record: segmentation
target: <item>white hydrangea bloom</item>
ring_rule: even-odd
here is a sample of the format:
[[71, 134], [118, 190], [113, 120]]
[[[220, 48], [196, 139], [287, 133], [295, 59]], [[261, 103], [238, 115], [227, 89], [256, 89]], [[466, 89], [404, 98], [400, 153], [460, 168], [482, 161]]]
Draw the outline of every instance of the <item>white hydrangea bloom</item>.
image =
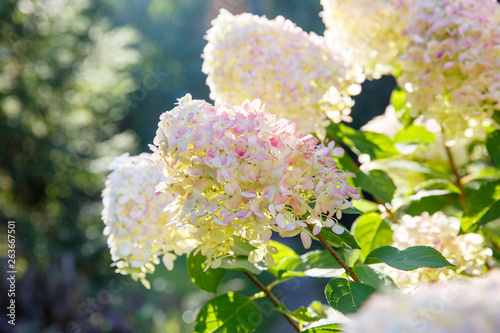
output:
[[324, 35], [330, 48], [345, 47], [352, 50], [354, 55], [354, 62], [362, 67], [367, 77], [376, 79], [387, 74], [393, 74], [393, 67], [397, 62], [397, 57], [406, 44], [406, 38], [401, 33], [404, 27], [404, 15], [406, 11], [406, 1], [398, 0], [321, 0], [324, 10], [321, 14], [326, 28]]
[[405, 88], [408, 93], [407, 97], [412, 106], [412, 109], [435, 119], [445, 128], [449, 139], [465, 136], [471, 137], [477, 132], [484, 132], [484, 128], [492, 124], [491, 119], [492, 112], [500, 107], [500, 5], [494, 0], [442, 0], [438, 1], [414, 0], [409, 8], [409, 21], [403, 32], [408, 38], [408, 45], [401, 57], [402, 73], [398, 80], [399, 85]]
[[145, 278], [147, 273], [153, 273], [156, 265], [159, 261], [159, 256], [163, 255], [163, 262], [169, 270], [173, 269], [173, 262], [177, 256], [190, 252], [197, 244], [195, 240], [190, 238], [190, 231], [186, 229], [177, 229], [175, 225], [175, 212], [163, 211], [164, 207], [170, 203], [171, 197], [167, 194], [158, 192], [154, 187], [165, 179], [158, 168], [150, 159], [150, 154], [143, 153], [137, 156], [131, 156], [124, 154], [115, 158], [109, 167], [112, 171], [108, 176], [105, 189], [102, 194], [103, 202], [102, 220], [106, 224], [104, 235], [108, 236], [108, 244], [114, 264], [117, 268], [117, 272], [124, 274], [130, 274], [134, 280], [139, 280], [148, 287], [149, 282]]
[[437, 281], [444, 281], [456, 277], [468, 277], [481, 275], [486, 271], [485, 262], [492, 254], [491, 249], [484, 247], [484, 239], [481, 235], [473, 233], [458, 235], [460, 227], [460, 220], [454, 217], [449, 217], [440, 212], [430, 215], [426, 211], [419, 216], [404, 215], [400, 220], [400, 224], [393, 225], [393, 246], [401, 250], [418, 245], [430, 246], [438, 250], [450, 263], [454, 264], [457, 268], [442, 268], [438, 269], [422, 268], [411, 271], [402, 271], [387, 267], [383, 268], [402, 291], [411, 293], [422, 283], [427, 283]]
[[290, 21], [281, 16], [272, 20], [247, 13], [235, 16], [223, 9], [212, 23], [213, 27], [208, 31], [206, 37], [208, 41], [203, 54], [204, 61], [202, 70], [207, 76], [207, 83], [211, 91], [211, 98], [218, 104], [229, 102], [235, 105], [240, 104], [247, 99], [261, 99], [266, 105], [266, 111], [280, 115], [296, 123], [298, 133], [305, 134], [317, 131], [321, 132], [328, 123], [327, 117], [336, 122], [352, 120], [349, 115], [354, 102], [350, 96], [360, 94], [360, 83], [365, 79], [359, 67], [355, 68], [350, 66], [352, 55], [340, 47], [328, 49], [324, 38], [312, 33], [307, 33]]
[[412, 295], [398, 294], [374, 294], [356, 314], [350, 316], [351, 321], [344, 325], [345, 333], [389, 333], [393, 332], [416, 333], [473, 333], [500, 332], [500, 271], [496, 269], [489, 272], [486, 277], [467, 280], [454, 280], [440, 283], [432, 284]]

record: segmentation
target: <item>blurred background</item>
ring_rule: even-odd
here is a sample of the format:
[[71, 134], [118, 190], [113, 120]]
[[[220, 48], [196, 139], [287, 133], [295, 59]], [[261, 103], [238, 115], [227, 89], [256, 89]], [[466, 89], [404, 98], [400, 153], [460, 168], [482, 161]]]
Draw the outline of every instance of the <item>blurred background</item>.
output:
[[[191, 283], [185, 267], [185, 257], [177, 260], [174, 271], [170, 272], [160, 265], [150, 279], [152, 287], [148, 290], [127, 276], [118, 276], [113, 271], [100, 216], [101, 209], [100, 196], [111, 158], [126, 152], [135, 154], [145, 151], [155, 135], [159, 114], [173, 108], [175, 101], [189, 92], [197, 99], [209, 99], [200, 55], [206, 43], [203, 37], [221, 7], [233, 13], [249, 12], [273, 18], [281, 14], [305, 30], [322, 34], [325, 28], [319, 16], [322, 9], [319, 1], [279, 0], [125, 0], [0, 0], [0, 227], [1, 309], [7, 307], [7, 248], [6, 239], [7, 221], [16, 220], [16, 327], [9, 326], [2, 310], [1, 332], [192, 332], [197, 310], [214, 295], [200, 291]], [[366, 82], [353, 112], [353, 126], [357, 128], [385, 109], [394, 83], [391, 77], [375, 82]], [[291, 310], [323, 297], [323, 288], [329, 280], [298, 278], [279, 285], [277, 295]], [[262, 302], [263, 320], [258, 332], [289, 332], [289, 324]], [[220, 289], [220, 293], [231, 290], [250, 296], [258, 290], [239, 273], [229, 273]], [[301, 245], [286, 241], [301, 254]], [[270, 282], [272, 277], [262, 274], [263, 281]]]

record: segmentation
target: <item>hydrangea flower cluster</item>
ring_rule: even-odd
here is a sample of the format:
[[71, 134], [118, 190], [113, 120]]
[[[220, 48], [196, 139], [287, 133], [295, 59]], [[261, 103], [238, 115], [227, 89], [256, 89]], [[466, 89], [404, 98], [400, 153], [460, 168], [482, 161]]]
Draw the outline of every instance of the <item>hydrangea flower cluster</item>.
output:
[[268, 112], [275, 113], [297, 123], [297, 132], [303, 134], [319, 131], [323, 132], [328, 123], [327, 116], [335, 122], [352, 120], [349, 115], [354, 102], [350, 96], [359, 94], [361, 89], [360, 84], [364, 79], [360, 68], [349, 67], [350, 54], [339, 47], [328, 49], [323, 38], [313, 33], [308, 34], [291, 22], [280, 16], [272, 20], [247, 13], [235, 16], [223, 9], [212, 23], [213, 27], [207, 33], [208, 43], [204, 49], [202, 70], [207, 76], [207, 83], [211, 91], [210, 97], [219, 105], [227, 101], [238, 105], [248, 98], [253, 99], [261, 99], [266, 105]]
[[500, 109], [500, 7], [495, 0], [451, 0], [435, 1], [417, 0], [410, 6], [409, 13], [411, 19], [402, 33], [408, 37], [408, 45], [402, 57], [402, 74], [397, 82], [409, 92], [407, 97], [413, 109], [424, 113], [445, 125], [450, 137], [472, 136], [475, 130], [482, 130], [491, 123], [490, 117], [494, 109]]
[[407, 1], [397, 0], [384, 1], [380, 0], [360, 0], [356, 1], [342, 0], [321, 0], [324, 10], [321, 14], [326, 28], [325, 37], [330, 48], [336, 48], [340, 46], [353, 50], [354, 62], [363, 67], [366, 77], [377, 79], [386, 74], [393, 74], [393, 66], [397, 61], [397, 57], [406, 46], [406, 38], [401, 33], [404, 27], [404, 15]]
[[492, 254], [491, 249], [484, 247], [484, 237], [475, 233], [459, 235], [460, 223], [458, 218], [445, 216], [441, 211], [431, 215], [425, 212], [420, 216], [403, 215], [400, 224], [393, 225], [393, 245], [401, 250], [412, 246], [423, 245], [430, 246], [438, 250], [451, 263], [457, 268], [444, 268], [436, 269], [422, 268], [412, 271], [402, 271], [384, 267], [384, 271], [390, 276], [401, 290], [412, 293], [419, 284], [434, 281], [444, 281], [456, 277], [468, 277], [482, 275], [486, 271], [485, 262]]
[[265, 259], [269, 266], [273, 265], [272, 253], [277, 249], [268, 245], [273, 230], [285, 237], [300, 235], [306, 249], [311, 245], [311, 237], [307, 225], [314, 226], [313, 234], [319, 233], [322, 227], [330, 227], [339, 233], [345, 232], [336, 222], [344, 209], [352, 206], [348, 199], [360, 199], [357, 191], [346, 182], [347, 174], [337, 168], [333, 157], [343, 155], [344, 151], [331, 141], [328, 146], [318, 145], [318, 140], [310, 135], [298, 137], [294, 136], [294, 125], [260, 108], [260, 101], [244, 101], [242, 106], [225, 105], [216, 107], [202, 100], [193, 100], [189, 94], [182, 98], [174, 109], [161, 115], [159, 125], [154, 142], [152, 160], [160, 164], [166, 179], [156, 187], [172, 197], [172, 203], [166, 207], [166, 211], [172, 211], [179, 224], [190, 225], [196, 228], [195, 236], [201, 244], [199, 249], [213, 269], [221, 264], [221, 257], [232, 254], [231, 247], [235, 237], [246, 240], [257, 248], [250, 253], [249, 260], [256, 263]]
[[496, 269], [489, 272], [486, 277], [467, 280], [453, 280], [446, 283], [432, 284], [412, 295], [398, 294], [374, 294], [355, 315], [350, 316], [351, 321], [344, 326], [346, 333], [370, 332], [375, 333], [398, 332], [415, 333], [419, 332], [440, 333], [500, 332], [500, 298], [495, 295], [500, 295], [500, 271]]
[[108, 236], [108, 244], [114, 264], [117, 268], [116, 271], [122, 274], [130, 274], [134, 280], [140, 280], [147, 288], [149, 284], [145, 277], [147, 273], [153, 273], [156, 265], [159, 261], [159, 256], [163, 255], [162, 261], [169, 270], [173, 270], [173, 263], [177, 256], [190, 252], [197, 245], [197, 241], [190, 237], [191, 231], [187, 228], [179, 229], [174, 225], [169, 224], [171, 220], [171, 213], [161, 211], [169, 203], [169, 197], [155, 190], [155, 186], [165, 179], [156, 164], [151, 161], [151, 155], [144, 153], [137, 156], [131, 156], [124, 154], [115, 158], [109, 167], [112, 172], [108, 175], [105, 188], [102, 194], [104, 207], [102, 213], [102, 219], [105, 224], [104, 235]]

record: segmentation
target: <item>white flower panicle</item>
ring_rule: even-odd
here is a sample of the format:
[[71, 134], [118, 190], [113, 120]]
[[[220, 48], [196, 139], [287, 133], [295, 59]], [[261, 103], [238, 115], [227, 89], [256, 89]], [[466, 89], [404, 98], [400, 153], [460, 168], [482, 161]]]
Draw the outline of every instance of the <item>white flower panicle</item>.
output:
[[458, 235], [460, 228], [460, 220], [454, 217], [449, 217], [440, 212], [430, 215], [426, 212], [414, 217], [407, 215], [403, 216], [400, 224], [393, 225], [393, 245], [401, 250], [418, 245], [430, 246], [436, 249], [451, 263], [457, 267], [453, 268], [442, 268], [438, 269], [422, 268], [411, 271], [403, 271], [384, 267], [384, 271], [391, 277], [399, 288], [406, 292], [412, 292], [421, 284], [436, 281], [444, 281], [454, 277], [468, 278], [484, 274], [486, 270], [485, 262], [493, 255], [491, 249], [483, 247], [485, 242], [483, 236], [473, 233]]
[[367, 77], [376, 79], [384, 75], [393, 74], [394, 66], [397, 62], [397, 57], [402, 51], [406, 44], [406, 39], [401, 33], [404, 27], [404, 15], [406, 11], [406, 1], [398, 0], [321, 0], [324, 11], [320, 14], [326, 27], [325, 36], [329, 48], [336, 48], [340, 47], [352, 50], [354, 57], [354, 63], [362, 67]]
[[116, 271], [122, 274], [130, 274], [134, 280], [139, 280], [148, 287], [149, 283], [146, 279], [146, 273], [154, 273], [155, 265], [159, 263], [159, 257], [163, 254], [163, 262], [169, 270], [173, 269], [173, 261], [179, 256], [192, 250], [197, 244], [196, 240], [189, 238], [190, 232], [186, 229], [178, 229], [172, 224], [175, 220], [170, 212], [163, 212], [163, 208], [169, 203], [169, 197], [155, 190], [155, 186], [165, 179], [158, 168], [151, 160], [150, 154], [143, 153], [137, 156], [131, 156], [124, 154], [115, 158], [109, 167], [112, 171], [108, 176], [105, 189], [102, 194], [104, 207], [102, 213], [102, 219], [106, 226], [103, 233], [108, 237], [108, 244], [114, 264], [117, 268]]
[[402, 57], [402, 74], [398, 79], [399, 85], [407, 90], [412, 109], [435, 119], [445, 127], [450, 138], [473, 135], [475, 131], [484, 131], [485, 127], [491, 124], [491, 115], [494, 109], [500, 109], [500, 5], [494, 0], [442, 0], [438, 1], [414, 0], [409, 10], [408, 23], [403, 32], [408, 38], [408, 45]]
[[361, 70], [348, 65], [351, 55], [339, 47], [329, 50], [323, 38], [313, 33], [308, 34], [291, 22], [280, 16], [272, 20], [247, 13], [235, 16], [222, 9], [220, 14], [212, 23], [213, 27], [208, 31], [206, 37], [208, 41], [203, 54], [204, 61], [202, 70], [207, 76], [207, 83], [211, 91], [211, 98], [218, 104], [229, 102], [233, 104], [240, 104], [247, 99], [261, 99], [265, 104], [268, 112], [275, 113], [297, 123], [297, 132], [303, 134], [319, 131], [323, 133], [324, 127], [328, 124], [327, 117], [336, 122], [353, 120], [348, 116], [354, 103], [350, 96], [360, 93], [360, 83], [364, 80]]
[[195, 235], [201, 244], [199, 249], [212, 267], [217, 267], [225, 256], [231, 255], [235, 237], [248, 242], [256, 248], [249, 256], [250, 262], [266, 261], [269, 266], [273, 266], [272, 254], [278, 250], [269, 244], [273, 230], [285, 238], [299, 234], [306, 249], [312, 244], [308, 224], [313, 226], [315, 236], [324, 227], [332, 228], [334, 232], [343, 233], [344, 229], [335, 221], [342, 216], [342, 209], [353, 206], [349, 199], [360, 199], [359, 193], [347, 183], [347, 174], [338, 168], [333, 158], [344, 155], [344, 150], [331, 141], [327, 147], [318, 143], [318, 139], [311, 136], [295, 137], [294, 126], [284, 119], [260, 110], [260, 101], [244, 101], [242, 106], [225, 105], [216, 107], [201, 100], [192, 100], [191, 95], [185, 95], [174, 109], [161, 115], [156, 137], [151, 148], [154, 152], [152, 159], [160, 165], [167, 179], [157, 187], [173, 198], [167, 209], [178, 214], [181, 223], [197, 228]]
[[355, 315], [350, 316], [351, 321], [343, 326], [347, 333], [383, 333], [394, 332], [417, 333], [465, 333], [500, 332], [500, 279], [500, 273], [499, 269], [494, 269], [484, 277], [467, 280], [453, 280], [429, 285], [425, 288], [412, 295], [398, 294], [374, 294]]

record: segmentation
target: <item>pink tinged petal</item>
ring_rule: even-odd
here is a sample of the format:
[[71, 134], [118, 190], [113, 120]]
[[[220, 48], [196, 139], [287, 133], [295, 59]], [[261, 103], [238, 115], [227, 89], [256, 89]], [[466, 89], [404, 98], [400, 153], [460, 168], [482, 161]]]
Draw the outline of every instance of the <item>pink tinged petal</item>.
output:
[[283, 205], [287, 203], [289, 199], [289, 197], [287, 196], [276, 196], [275, 200], [274, 201], [275, 204], [278, 205]]
[[322, 179], [320, 179], [320, 180], [316, 186], [315, 188], [315, 192], [317, 192], [323, 187], [324, 183]]
[[443, 69], [446, 70], [454, 66], [455, 64], [455, 62], [453, 61], [449, 61], [447, 62], [443, 65]]
[[193, 134], [189, 136], [188, 136], [186, 140], [187, 142], [191, 142], [196, 141], [198, 137], [196, 136], [198, 135]]
[[247, 210], [243, 209], [241, 210], [234, 215], [239, 219], [245, 219], [249, 217], [250, 215], [251, 217], [251, 212]]
[[334, 148], [331, 153], [334, 157], [339, 157], [343, 156], [345, 152], [343, 148], [337, 147], [338, 148]]
[[219, 156], [216, 157], [211, 160], [212, 165], [215, 167], [219, 168], [223, 165], [222, 164], [221, 160]]
[[242, 191], [241, 196], [248, 198], [253, 198], [257, 196], [255, 193], [243, 192]]
[[329, 142], [328, 145], [328, 149], [331, 150], [335, 147], [335, 140], [334, 142], [333, 140]]
[[227, 225], [231, 224], [235, 219], [235, 216], [233, 215], [228, 218], [224, 219], [224, 223]]
[[213, 169], [213, 167], [211, 163], [209, 162], [208, 161], [205, 157], [202, 157], [201, 159], [204, 164], [208, 167], [212, 169]]
[[346, 174], [347, 176], [352, 178], [356, 178], [356, 177], [355, 173], [351, 172], [346, 172]]
[[217, 155], [217, 153], [215, 149], [211, 148], [212, 149], [208, 149], [206, 155], [211, 158], [215, 158]]
[[291, 197], [288, 202], [288, 203], [295, 211], [299, 211], [302, 205], [299, 199], [294, 197]]
[[253, 212], [253, 214], [261, 218], [264, 218], [264, 215], [262, 213], [258, 212]]
[[247, 151], [248, 147], [245, 145], [241, 145], [243, 146], [237, 146], [235, 149], [235, 150], [239, 157], [242, 157]]
[[316, 155], [321, 156], [323, 156], [329, 153], [329, 149], [326, 147], [324, 147], [316, 151]]
[[285, 196], [292, 195], [290, 194], [294, 193], [285, 187], [281, 185], [280, 184], [280, 189], [281, 195]]
[[314, 236], [315, 234], [315, 236], [318, 235], [321, 231], [322, 227], [320, 223], [319, 223], [315, 225], [312, 232]]
[[285, 229], [286, 227], [286, 221], [284, 215], [280, 213], [280, 214], [277, 215], [275, 220], [277, 225], [281, 228]]
[[231, 176], [232, 175], [230, 170], [227, 168], [222, 168], [221, 171], [222, 176], [227, 179], [229, 179]]
[[215, 219], [213, 221], [217, 224], [218, 224], [222, 226], [226, 226], [226, 224], [221, 220], [217, 218], [213, 218]]
[[301, 186], [303, 185], [295, 185], [293, 188], [293, 190], [297, 190], [303, 187]]
[[227, 210], [223, 208], [221, 208], [221, 217], [224, 219], [226, 219], [230, 218], [234, 216], [234, 214]]
[[276, 187], [274, 186], [269, 186], [265, 188], [262, 193], [262, 196], [270, 201], [273, 201], [273, 199], [276, 193]]
[[309, 249], [312, 243], [312, 240], [310, 236], [306, 231], [302, 231], [300, 234], [300, 237], [303, 245], [305, 249]]

